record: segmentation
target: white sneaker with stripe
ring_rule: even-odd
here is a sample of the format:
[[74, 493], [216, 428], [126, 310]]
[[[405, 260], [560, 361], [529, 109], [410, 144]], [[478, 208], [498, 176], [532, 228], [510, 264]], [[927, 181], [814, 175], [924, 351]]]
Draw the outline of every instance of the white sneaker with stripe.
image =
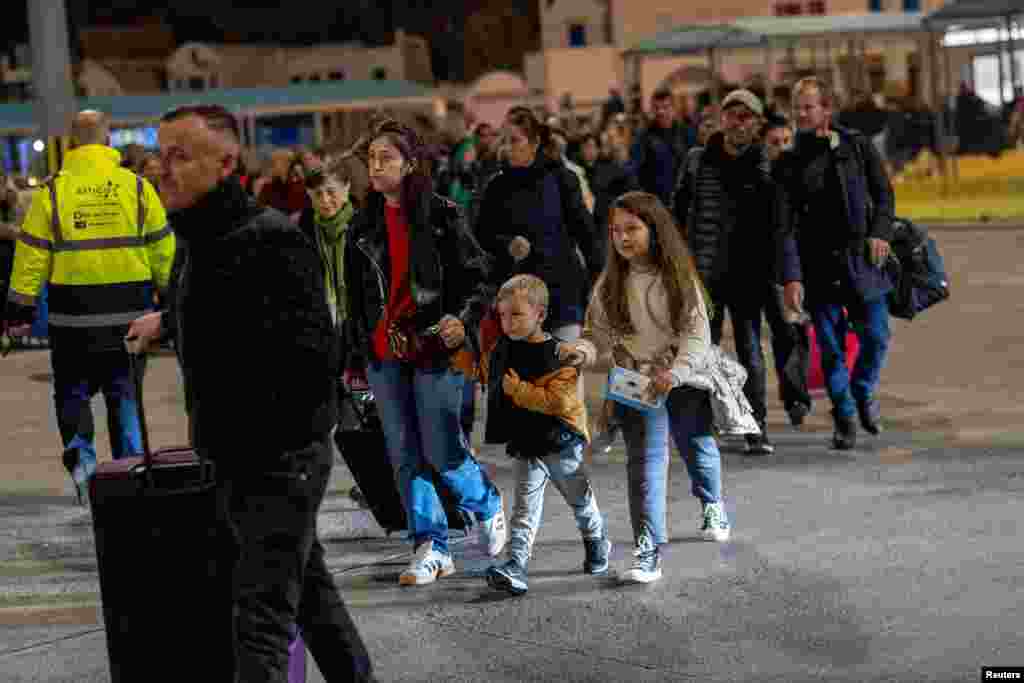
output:
[[434, 550], [432, 541], [427, 541], [418, 546], [408, 567], [399, 576], [399, 585], [424, 585], [432, 583], [438, 578], [449, 576], [455, 572], [455, 568], [451, 555]]

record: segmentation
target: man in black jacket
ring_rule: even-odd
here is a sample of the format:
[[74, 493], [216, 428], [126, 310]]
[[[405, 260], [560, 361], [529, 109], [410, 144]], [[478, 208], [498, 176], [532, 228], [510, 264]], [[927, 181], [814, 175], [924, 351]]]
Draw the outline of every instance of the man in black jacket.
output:
[[631, 169], [638, 179], [643, 190], [657, 196], [666, 206], [670, 206], [678, 174], [688, 151], [688, 140], [686, 126], [680, 121], [672, 92], [664, 87], [654, 92], [651, 99], [652, 119], [647, 129], [638, 136], [632, 151]]
[[292, 625], [297, 622], [318, 665], [328, 680], [374, 681], [368, 654], [327, 568], [316, 532], [317, 515], [328, 481], [333, 459], [328, 436], [336, 421], [337, 342], [325, 296], [323, 277], [315, 250], [282, 213], [261, 207], [246, 195], [235, 173], [239, 151], [238, 126], [230, 112], [217, 106], [193, 106], [171, 111], [161, 121], [159, 136], [164, 168], [159, 187], [177, 236], [185, 242], [168, 299], [170, 311], [136, 320], [128, 334], [143, 348], [165, 329], [173, 333], [183, 373], [192, 447], [216, 463], [222, 527], [233, 543], [226, 561], [232, 565], [236, 681], [286, 683]]
[[[712, 341], [720, 343], [725, 308], [729, 310], [735, 337], [737, 354], [748, 375], [744, 390], [761, 429], [761, 435], [747, 435], [747, 455], [769, 455], [775, 450], [766, 433], [766, 373], [761, 340], [762, 314], [774, 295], [775, 241], [782, 227], [783, 199], [778, 187], [771, 177], [765, 151], [757, 141], [763, 121], [763, 104], [757, 96], [746, 90], [738, 90], [727, 95], [722, 104], [722, 129], [710, 137], [706, 148], [691, 151], [675, 197], [675, 212], [680, 225], [684, 227], [695, 262], [712, 299]], [[791, 338], [773, 339], [773, 343], [793, 343]]]
[[[860, 133], [832, 126], [833, 96], [827, 84], [811, 76], [796, 83], [793, 92], [799, 132], [793, 150], [783, 156], [775, 167], [791, 207], [785, 239], [778, 242], [781, 250], [779, 281], [785, 284], [787, 308], [801, 310], [806, 285], [808, 309], [816, 330], [828, 393], [833, 404], [834, 446], [842, 451], [856, 446], [855, 413], [868, 434], [879, 434], [880, 409], [876, 394], [890, 336], [886, 295], [893, 287], [883, 266], [889, 256], [894, 203], [892, 187], [873, 144]], [[845, 361], [845, 339], [851, 321], [859, 323], [860, 353], [851, 377]]]

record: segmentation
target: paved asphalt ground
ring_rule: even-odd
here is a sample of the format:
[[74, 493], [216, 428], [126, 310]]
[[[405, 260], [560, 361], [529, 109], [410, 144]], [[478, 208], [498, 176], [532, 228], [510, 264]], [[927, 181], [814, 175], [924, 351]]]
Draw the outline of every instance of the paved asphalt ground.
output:
[[[673, 461], [670, 495], [670, 538], [663, 581], [648, 586], [620, 587], [612, 577], [586, 577], [580, 572], [583, 550], [568, 509], [556, 494], [550, 494], [531, 569], [530, 592], [519, 599], [494, 595], [478, 576], [487, 563], [471, 539], [455, 544], [458, 574], [426, 588], [400, 589], [396, 579], [411, 550], [398, 537], [384, 538], [347, 499], [348, 474], [340, 467], [320, 520], [332, 567], [371, 651], [381, 681], [560, 681], [567, 682], [756, 681], [977, 681], [982, 666], [1024, 666], [1024, 555], [1019, 534], [1024, 511], [1024, 414], [1020, 394], [1024, 354], [1024, 264], [1024, 228], [936, 230], [952, 278], [953, 298], [910, 324], [897, 321], [881, 395], [887, 431], [847, 454], [828, 450], [828, 401], [820, 400], [803, 431], [790, 430], [773, 395], [769, 429], [779, 449], [775, 456], [751, 459], [733, 442], [723, 443], [724, 484], [735, 533], [726, 545], [695, 540], [698, 507], [680, 460]], [[108, 675], [89, 517], [73, 505], [61, 466], [50, 398], [48, 353], [27, 350], [0, 362], [0, 427], [7, 438], [0, 451], [0, 681], [107, 681]], [[614, 542], [613, 569], [629, 564], [630, 536], [621, 441], [614, 452], [591, 463], [595, 489]], [[184, 428], [177, 371], [172, 358], [155, 359], [146, 391], [154, 444], [180, 443]], [[511, 464], [498, 452], [483, 447], [480, 458], [492, 464], [502, 491], [512, 488]], [[176, 656], [188, 656], [188, 633], [184, 629]], [[311, 663], [310, 681], [323, 680]]]

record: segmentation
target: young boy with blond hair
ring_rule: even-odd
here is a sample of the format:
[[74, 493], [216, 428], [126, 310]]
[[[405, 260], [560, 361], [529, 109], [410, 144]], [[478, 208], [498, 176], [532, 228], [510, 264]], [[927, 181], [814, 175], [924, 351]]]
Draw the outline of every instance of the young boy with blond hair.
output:
[[579, 369], [560, 364], [557, 352], [559, 341], [541, 329], [547, 314], [549, 293], [544, 281], [532, 275], [517, 275], [505, 283], [498, 292], [496, 303], [502, 332], [492, 349], [485, 349], [480, 366], [481, 379], [489, 387], [485, 440], [489, 443], [507, 443], [507, 453], [516, 460], [516, 488], [507, 562], [489, 569], [486, 578], [491, 587], [518, 595], [527, 591], [527, 567], [541, 519], [545, 487], [550, 479], [572, 509], [585, 546], [584, 572], [591, 574], [606, 572], [611, 546], [589, 479], [583, 468], [583, 449], [589, 439], [585, 406], [577, 389], [580, 378]]

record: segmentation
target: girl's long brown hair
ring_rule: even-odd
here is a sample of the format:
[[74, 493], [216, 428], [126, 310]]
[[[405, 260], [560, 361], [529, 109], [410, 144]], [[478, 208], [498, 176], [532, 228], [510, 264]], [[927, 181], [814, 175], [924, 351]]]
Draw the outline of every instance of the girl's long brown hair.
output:
[[[629, 192], [616, 199], [610, 207], [608, 223], [611, 224], [610, 212], [616, 209], [625, 210], [640, 220], [649, 228], [652, 243], [651, 260], [663, 279], [667, 295], [671, 327], [676, 334], [683, 334], [688, 328], [691, 317], [699, 304], [698, 293], [710, 311], [710, 301], [682, 233], [672, 215], [655, 195], [643, 192]], [[601, 305], [611, 327], [625, 334], [634, 334], [635, 330], [630, 316], [626, 281], [629, 271], [629, 262], [617, 253], [610, 239], [606, 265], [597, 285]]]

